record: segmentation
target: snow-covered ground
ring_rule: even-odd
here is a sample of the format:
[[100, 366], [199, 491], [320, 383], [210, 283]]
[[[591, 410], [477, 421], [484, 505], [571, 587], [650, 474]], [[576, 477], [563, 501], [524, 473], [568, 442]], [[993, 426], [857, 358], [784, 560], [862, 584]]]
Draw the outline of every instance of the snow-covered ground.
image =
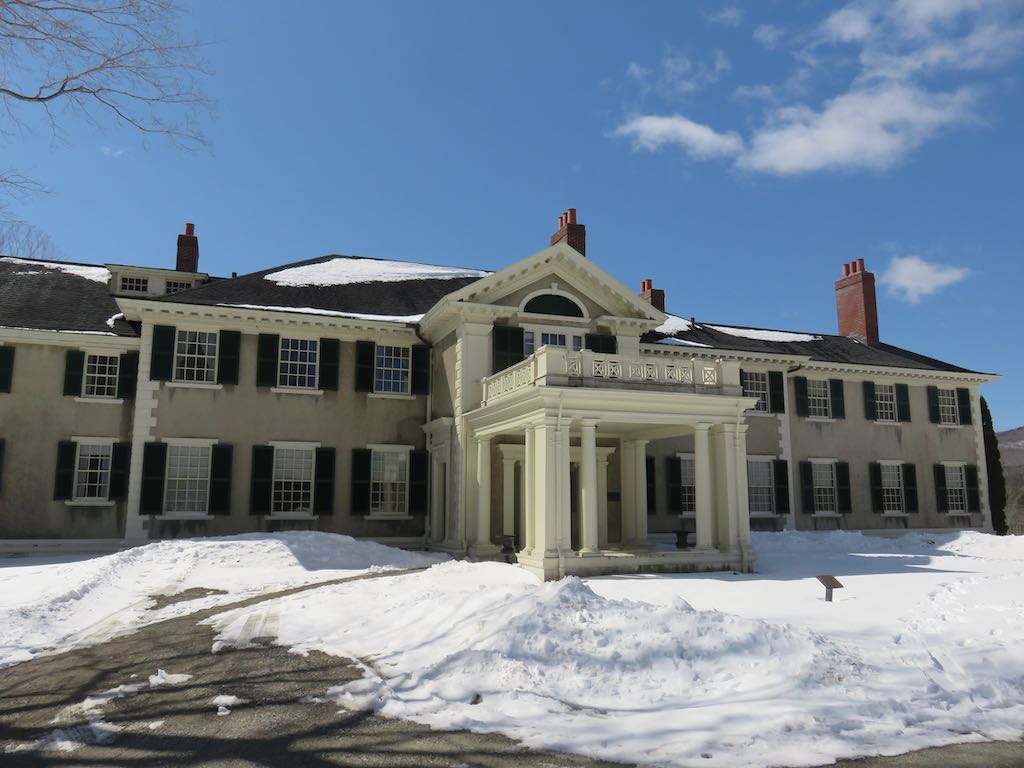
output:
[[[412, 553], [338, 535], [313, 532], [294, 532], [278, 534], [247, 534], [239, 536], [158, 542], [105, 556], [0, 557], [0, 667], [30, 659], [40, 653], [93, 644], [142, 625], [272, 591], [379, 570], [419, 567], [437, 563], [446, 557], [427, 553]], [[178, 594], [190, 589], [217, 590], [213, 593], [152, 610], [155, 596]]]
[[[847, 756], [896, 753], [959, 741], [1021, 738], [1024, 722], [1024, 539], [967, 533], [880, 538], [840, 533], [756, 535], [759, 573], [613, 577], [542, 584], [516, 568], [499, 564], [443, 563], [419, 574], [326, 587], [221, 614], [209, 620], [220, 633], [214, 648], [245, 643], [253, 627], [277, 626], [278, 641], [299, 652], [314, 649], [359, 659], [364, 679], [328, 691], [340, 704], [448, 728], [500, 731], [533, 746], [570, 750], [605, 758], [673, 765], [741, 766], [814, 765]], [[846, 586], [827, 604], [817, 574], [835, 574]]]

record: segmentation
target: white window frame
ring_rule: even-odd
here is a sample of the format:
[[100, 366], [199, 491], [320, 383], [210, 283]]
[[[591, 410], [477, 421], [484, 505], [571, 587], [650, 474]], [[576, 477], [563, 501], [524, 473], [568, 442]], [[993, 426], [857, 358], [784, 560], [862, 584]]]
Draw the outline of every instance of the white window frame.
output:
[[[939, 410], [939, 422], [940, 426], [952, 427], [961, 425], [959, 409], [959, 401], [956, 388], [949, 388], [937, 387], [937, 395]], [[943, 401], [944, 397], [951, 401], [944, 405]], [[951, 412], [951, 418], [947, 418], [947, 414]]]
[[[940, 462], [944, 468], [947, 515], [957, 517], [965, 517], [971, 514], [968, 508], [966, 481], [966, 462]], [[960, 484], [957, 488], [953, 488], [950, 484], [950, 470], [958, 470]], [[954, 510], [952, 491], [959, 490], [962, 506]]]
[[[377, 342], [374, 346], [374, 369], [373, 394], [382, 396], [403, 397], [411, 397], [412, 353], [412, 345], [404, 344], [393, 344]], [[383, 389], [378, 386], [381, 382], [377, 373], [382, 370], [402, 370], [394, 367], [383, 369], [379, 364], [379, 355], [381, 349], [403, 350], [406, 363], [405, 370], [404, 388], [400, 390]]]
[[[579, 351], [585, 347], [585, 330], [569, 326], [525, 324], [521, 326], [524, 332], [523, 349], [524, 357], [528, 357], [544, 346], [571, 351]], [[542, 342], [543, 334], [565, 336], [565, 344], [561, 345]]]
[[[214, 438], [165, 438], [161, 441], [167, 445], [167, 453], [164, 470], [164, 486], [163, 503], [164, 513], [161, 517], [188, 518], [204, 518], [209, 517], [210, 490], [212, 477], [212, 447], [220, 441]], [[206, 448], [207, 454], [206, 490], [203, 511], [182, 511], [169, 509], [169, 496], [171, 451], [176, 448]]]
[[[277, 390], [308, 392], [319, 391], [319, 368], [321, 348], [319, 339], [297, 336], [280, 336], [278, 346], [277, 371]], [[313, 362], [288, 361], [284, 360], [286, 342], [291, 343], [303, 343], [316, 346], [312, 352]], [[282, 376], [304, 376], [308, 378], [308, 374], [284, 374], [281, 367], [286, 364], [298, 366], [312, 365], [312, 385], [287, 384], [282, 381]], [[303, 350], [289, 350], [292, 352], [301, 354]], [[375, 350], [375, 371], [376, 369], [376, 348]], [[308, 348], [305, 353], [309, 354], [310, 350]]]
[[[877, 463], [881, 466], [882, 511], [883, 516], [906, 516], [906, 501], [903, 480], [903, 462], [896, 460], [881, 460]], [[891, 481], [895, 476], [895, 484]], [[898, 500], [898, 507], [895, 505]]]
[[120, 291], [134, 293], [149, 293], [149, 277], [121, 275], [120, 278]]
[[[758, 397], [758, 403], [749, 411], [761, 413], [769, 413], [770, 388], [768, 373], [759, 371], [751, 371], [744, 369], [742, 372], [741, 388], [742, 386], [742, 395], [746, 397]], [[749, 386], [751, 382], [751, 377], [757, 377], [758, 386], [756, 389]], [[759, 387], [763, 382], [763, 390]]]
[[[831, 393], [830, 384], [828, 379], [807, 379], [807, 392], [808, 418], [827, 420], [832, 418], [831, 399]], [[824, 390], [824, 396], [816, 393], [812, 395], [812, 384], [815, 390], [823, 386]], [[821, 406], [822, 399], [824, 404], [823, 409]]]
[[[775, 489], [774, 462], [777, 457], [769, 456], [748, 455], [746, 458], [747, 464], [748, 484], [748, 509], [751, 516], [756, 517], [774, 517], [777, 513], [775, 506]], [[768, 486], [758, 485], [757, 488], [768, 488], [769, 511], [754, 511], [753, 506], [750, 502], [751, 498], [750, 469], [750, 464], [766, 464], [768, 468], [769, 482]]]
[[[191, 289], [192, 285], [191, 281], [187, 281], [165, 280], [165, 294], [168, 295]], [[172, 286], [178, 286], [173, 289], [172, 291]]]
[[[189, 386], [217, 386], [217, 382], [219, 347], [219, 331], [199, 328], [180, 328], [176, 329], [175, 338], [172, 383]], [[208, 354], [198, 355], [178, 352], [182, 334], [186, 334], [184, 344], [194, 343], [199, 344], [198, 340], [191, 343], [188, 339], [188, 334], [203, 334], [212, 335], [214, 339], [212, 355]], [[212, 365], [209, 369], [209, 379], [189, 379], [182, 376], [183, 371], [200, 369], [193, 366], [179, 366], [179, 357], [196, 359], [200, 358], [212, 359]], [[210, 342], [202, 342], [208, 345]]]
[[[118, 378], [120, 371], [120, 353], [116, 352], [83, 350], [85, 354], [82, 381], [82, 388], [79, 395], [82, 399], [89, 400], [118, 401]], [[90, 375], [90, 362], [99, 357], [113, 359], [113, 373], [107, 372], [104, 376], [112, 381], [113, 394], [88, 394]]]
[[[814, 495], [814, 515], [829, 517], [838, 517], [838, 490], [836, 466], [839, 460], [832, 458], [813, 458], [809, 460], [812, 466], [812, 491]], [[818, 484], [815, 469], [819, 466], [829, 466], [831, 474], [832, 509], [819, 509], [818, 497], [818, 489], [826, 490], [826, 486]]]
[[[366, 518], [376, 520], [402, 520], [411, 518], [408, 512], [409, 507], [410, 469], [410, 455], [415, 446], [409, 445], [381, 444], [370, 444], [366, 447], [371, 450], [370, 481], [370, 511]], [[404, 486], [404, 502], [401, 512], [383, 513], [374, 511], [374, 503], [375, 491], [374, 486], [378, 481], [374, 481], [374, 469], [377, 455], [396, 454], [405, 456], [405, 479], [400, 481]]]
[[[108, 498], [110, 485], [113, 453], [113, 445], [118, 442], [118, 438], [106, 437], [87, 437], [75, 436], [71, 438], [76, 446], [72, 492], [72, 498], [64, 503], [70, 505], [95, 506], [111, 506], [115, 503]], [[80, 461], [83, 447], [107, 447], [107, 466], [105, 472], [105, 482], [100, 487], [106, 489], [104, 494], [97, 496], [78, 496], [79, 485]]]
[[[696, 514], [697, 482], [695, 460], [695, 454], [691, 453], [676, 453], [676, 457], [680, 462], [680, 489], [681, 498], [684, 502], [681, 506], [686, 506], [689, 499], [689, 489], [692, 489], [692, 511], [686, 510], [677, 512], [678, 517], [682, 519], [690, 519], [695, 518]], [[683, 482], [684, 478], [683, 461], [689, 461], [693, 468], [693, 485], [688, 485]]]
[[[271, 511], [268, 517], [276, 519], [307, 519], [316, 517], [315, 512], [316, 449], [322, 446], [319, 442], [271, 441], [269, 445], [274, 448], [271, 478]], [[281, 450], [296, 451], [308, 451], [311, 455], [309, 475], [309, 511], [283, 511], [278, 508], [277, 493], [277, 484], [279, 480], [278, 455]], [[287, 481], [281, 478], [281, 482], [297, 482], [293, 480]]]
[[889, 424], [898, 423], [898, 411], [896, 397], [896, 385], [892, 383], [875, 383], [874, 387], [875, 393], [875, 421], [881, 423]]

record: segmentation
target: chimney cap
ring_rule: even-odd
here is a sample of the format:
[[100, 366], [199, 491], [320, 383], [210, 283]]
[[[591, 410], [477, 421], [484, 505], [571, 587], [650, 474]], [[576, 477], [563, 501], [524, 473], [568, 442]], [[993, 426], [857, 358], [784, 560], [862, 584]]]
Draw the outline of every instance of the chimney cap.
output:
[[185, 224], [185, 230], [184, 234], [187, 236], [195, 236], [195, 227], [194, 223], [189, 222]]

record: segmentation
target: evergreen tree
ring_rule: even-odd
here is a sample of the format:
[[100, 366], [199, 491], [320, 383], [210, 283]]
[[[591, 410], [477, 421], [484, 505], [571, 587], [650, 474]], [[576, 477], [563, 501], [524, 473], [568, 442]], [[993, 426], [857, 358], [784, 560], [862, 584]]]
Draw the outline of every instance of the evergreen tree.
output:
[[1005, 509], [1006, 505], [1006, 486], [997, 437], [995, 433], [990, 412], [986, 400], [982, 396], [981, 403], [983, 435], [986, 458], [986, 467], [993, 528], [1000, 535], [1006, 534], [1007, 530]]

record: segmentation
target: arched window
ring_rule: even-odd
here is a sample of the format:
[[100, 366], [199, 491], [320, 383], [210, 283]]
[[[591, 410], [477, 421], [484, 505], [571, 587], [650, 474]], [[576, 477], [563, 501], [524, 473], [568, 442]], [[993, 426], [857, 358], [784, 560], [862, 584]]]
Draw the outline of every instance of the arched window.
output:
[[563, 295], [547, 293], [536, 296], [529, 300], [523, 308], [524, 312], [531, 313], [583, 318], [584, 314], [582, 308], [571, 299]]

